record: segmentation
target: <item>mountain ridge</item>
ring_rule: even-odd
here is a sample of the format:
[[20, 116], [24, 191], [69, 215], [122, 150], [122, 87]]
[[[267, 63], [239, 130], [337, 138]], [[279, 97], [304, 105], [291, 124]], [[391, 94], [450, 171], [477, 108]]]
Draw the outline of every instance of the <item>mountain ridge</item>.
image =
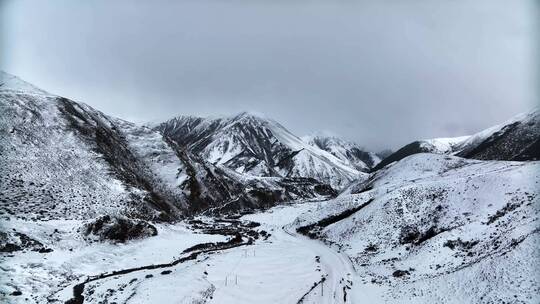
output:
[[540, 159], [540, 111], [537, 107], [528, 112], [521, 113], [500, 124], [491, 127], [472, 135], [452, 138], [442, 138], [428, 139], [415, 141], [404, 146], [384, 159], [371, 170], [374, 172], [392, 163], [400, 160], [408, 156], [419, 153], [432, 153], [453, 155], [471, 159], [492, 160], [518, 160], [523, 161]]
[[255, 176], [306, 177], [314, 178], [337, 188], [341, 188], [362, 174], [362, 173], [330, 153], [303, 141], [274, 120], [245, 112], [236, 115], [221, 117], [214, 117], [178, 116], [153, 128], [174, 140], [182, 147], [199, 155], [213, 164], [227, 167], [238, 172]]
[[300, 176], [263, 178], [239, 174], [224, 167], [220, 168], [179, 146], [155, 130], [104, 114], [88, 105], [50, 94], [27, 83], [14, 76], [4, 73], [0, 82], [0, 105], [2, 109], [0, 119], [2, 167], [4, 171], [0, 195], [2, 212], [46, 219], [67, 218], [90, 218], [100, 214], [120, 214], [136, 218], [171, 221], [186, 215], [212, 210], [228, 212], [269, 207], [279, 202], [335, 195], [335, 191], [316, 180]]

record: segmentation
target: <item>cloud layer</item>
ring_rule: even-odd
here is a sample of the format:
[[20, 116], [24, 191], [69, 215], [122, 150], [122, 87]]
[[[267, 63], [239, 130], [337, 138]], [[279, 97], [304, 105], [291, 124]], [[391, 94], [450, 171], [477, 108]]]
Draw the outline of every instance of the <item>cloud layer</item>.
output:
[[474, 132], [530, 109], [535, 101], [536, 44], [535, 1], [415, 1], [338, 1], [331, 4], [320, 1], [167, 1], [136, 2], [14, 1], [2, 1], [1, 41], [2, 45], [1, 68], [52, 92], [85, 102], [109, 114], [136, 121], [163, 120], [178, 114], [230, 114], [245, 110], [263, 112], [299, 134], [325, 130], [358, 142], [371, 149], [393, 148], [418, 138], [461, 135]]

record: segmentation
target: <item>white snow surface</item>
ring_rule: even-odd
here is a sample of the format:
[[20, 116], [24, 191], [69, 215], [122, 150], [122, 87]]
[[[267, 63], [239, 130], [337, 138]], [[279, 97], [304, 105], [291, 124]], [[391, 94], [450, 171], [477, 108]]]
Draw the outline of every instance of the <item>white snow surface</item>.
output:
[[[270, 120], [265, 120], [262, 132], [271, 132], [280, 143], [295, 151], [293, 170], [281, 174], [291, 176], [312, 176], [340, 187], [359, 177], [356, 183], [334, 200], [305, 202], [280, 206], [241, 218], [262, 223], [257, 229], [272, 234], [267, 240], [259, 239], [255, 244], [205, 255], [170, 268], [171, 274], [161, 275], [162, 269], [140, 271], [96, 281], [85, 288], [85, 303], [299, 303], [365, 303], [540, 303], [540, 245], [539, 200], [540, 162], [513, 162], [468, 160], [447, 155], [419, 154], [408, 157], [371, 175], [360, 173], [333, 153], [313, 147]], [[110, 167], [90, 145], [69, 131], [56, 105], [58, 98], [3, 72], [0, 76], [1, 111], [0, 130], [7, 139], [0, 148], [0, 166], [4, 172], [0, 187], [2, 209], [0, 224], [2, 231], [16, 231], [30, 236], [54, 251], [47, 253], [24, 251], [0, 254], [0, 303], [42, 303], [52, 301], [64, 302], [72, 296], [72, 286], [87, 277], [114, 270], [173, 261], [185, 249], [196, 244], [226, 240], [225, 236], [196, 233], [185, 223], [157, 224], [158, 236], [123, 244], [91, 243], [82, 239], [78, 230], [88, 219], [98, 215], [121, 213], [127, 208], [137, 208], [129, 203], [134, 196], [143, 196], [143, 191], [128, 186], [110, 173]], [[136, 158], [142, 159], [153, 180], [162, 182], [167, 191], [182, 194], [176, 187], [186, 180], [181, 163], [156, 132], [94, 112], [110, 128], [120, 128]], [[481, 142], [510, 121], [467, 138], [427, 140], [444, 153]], [[225, 149], [225, 141], [217, 140], [208, 150], [207, 158], [224, 167], [239, 154], [234, 145]], [[246, 172], [244, 167], [232, 168], [228, 174], [240, 180], [255, 179], [270, 186], [277, 182], [275, 177], [260, 176], [268, 173], [263, 163]], [[315, 223], [353, 208], [361, 209], [319, 229], [321, 241], [298, 234], [296, 228]], [[15, 200], [22, 202], [16, 211], [3, 208]], [[227, 144], [243, 140], [233, 136]], [[93, 111], [89, 106], [78, 104], [85, 111]], [[529, 114], [512, 119], [528, 120]], [[255, 119], [251, 114], [241, 119]], [[324, 282], [311, 288], [324, 277]]]
[[[353, 142], [331, 135], [327, 135], [323, 133], [315, 133], [312, 135], [304, 136], [300, 139], [305, 143], [328, 152], [349, 166], [361, 171], [368, 171], [373, 167], [377, 165], [381, 160], [374, 152], [365, 152], [361, 146]], [[361, 158], [358, 154], [360, 152], [366, 153], [365, 158]]]
[[441, 138], [437, 138], [421, 140], [423, 144], [427, 144], [432, 149], [432, 153], [436, 153], [447, 154], [454, 152], [457, 146], [461, 145], [464, 142], [470, 138], [470, 136], [459, 136], [461, 137]]
[[120, 119], [115, 119], [115, 125], [120, 128], [125, 136], [132, 151], [134, 151], [137, 157], [144, 160], [148, 166], [151, 173], [162, 191], [176, 194], [179, 202], [186, 204], [183, 200], [183, 192], [180, 186], [185, 182], [188, 177], [186, 173], [186, 167], [178, 157], [176, 153], [163, 139], [160, 133], [147, 127], [142, 127]]
[[26, 82], [15, 76], [0, 70], [0, 92], [5, 92], [25, 94], [50, 95], [52, 95], [43, 90], [38, 88], [30, 83]]
[[[0, 163], [3, 173], [0, 177], [0, 195], [7, 210], [2, 209], [1, 213], [8, 212], [15, 216], [30, 218], [42, 217], [47, 218], [56, 218], [59, 213], [64, 218], [88, 218], [98, 214], [119, 212], [123, 201], [127, 201], [130, 194], [122, 182], [110, 174], [108, 165], [88, 143], [82, 140], [73, 132], [67, 132], [68, 124], [62, 117], [57, 105], [57, 97], [49, 95], [21, 93], [17, 91], [0, 91], [0, 130], [2, 130], [0, 151], [2, 155]], [[25, 86], [16, 86], [17, 89], [28, 88]], [[135, 190], [132, 195], [138, 195]]]
[[[320, 202], [306, 202], [299, 204], [275, 207], [265, 212], [245, 216], [244, 219], [261, 223], [258, 229], [272, 233], [268, 239], [247, 247], [241, 247], [202, 256], [193, 261], [189, 261], [170, 268], [172, 272], [166, 275], [160, 275], [163, 269], [143, 271], [105, 279], [87, 286], [85, 290], [92, 290], [92, 294], [85, 293], [85, 303], [96, 303], [104, 301], [123, 303], [296, 303], [303, 297], [303, 303], [342, 303], [344, 287], [351, 286], [354, 279], [354, 270], [351, 263], [347, 257], [322, 243], [297, 234], [289, 224], [301, 213], [317, 209]], [[63, 301], [71, 297], [71, 284], [64, 289], [56, 293], [54, 298]], [[311, 290], [314, 284], [323, 278], [327, 278], [323, 285]], [[347, 303], [357, 303], [349, 292]], [[164, 246], [175, 246], [173, 242], [162, 242]], [[113, 294], [107, 290], [121, 291]], [[143, 263], [147, 260], [139, 260]]]
[[[165, 123], [168, 132], [174, 137], [175, 132], [187, 133], [190, 141], [185, 148], [192, 150], [195, 149], [197, 154], [210, 163], [229, 168], [238, 172], [256, 177], [267, 176], [276, 176], [276, 171], [280, 177], [303, 177], [314, 178], [322, 182], [327, 183], [337, 189], [342, 188], [357, 178], [364, 174], [352, 165], [329, 152], [307, 143], [286, 129], [276, 121], [248, 112], [229, 117], [209, 117], [205, 118], [189, 116], [179, 116]], [[287, 156], [291, 156], [292, 166], [283, 166], [280, 162], [289, 160]]]
[[[365, 185], [367, 190], [356, 194], [345, 194], [325, 204], [320, 212], [302, 214], [296, 222], [297, 227], [317, 222], [323, 218], [366, 204], [363, 208], [330, 225], [324, 227], [320, 233], [323, 239], [341, 248], [351, 259], [362, 282], [377, 285], [381, 292], [381, 303], [538, 303], [540, 281], [535, 272], [540, 271], [539, 250], [540, 241], [538, 216], [540, 208], [539, 189], [540, 162], [475, 161], [435, 154], [416, 154], [376, 173]], [[393, 276], [397, 270], [409, 272], [401, 277]]]
[[[0, 224], [3, 228], [27, 234], [55, 250], [46, 254], [28, 251], [11, 254], [0, 254], [0, 303], [42, 303], [47, 302], [47, 298], [54, 299], [59, 297], [68, 299], [72, 294], [71, 288], [73, 284], [87, 276], [96, 275], [100, 273], [145, 265], [170, 262], [184, 250], [198, 243], [224, 241], [225, 237], [218, 235], [209, 235], [196, 233], [181, 223], [175, 225], [157, 224], [158, 235], [146, 239], [130, 241], [124, 244], [102, 243], [88, 243], [81, 238], [78, 228], [85, 222], [77, 220], [55, 220], [44, 222], [38, 222], [19, 220], [2, 220]], [[22, 296], [8, 296], [15, 290], [22, 291]]]
[[[467, 160], [455, 157], [431, 154], [417, 154], [371, 176], [369, 191], [343, 195], [333, 200], [299, 202], [244, 216], [240, 219], [261, 223], [255, 230], [271, 233], [267, 240], [260, 239], [250, 246], [244, 246], [205, 255], [169, 268], [171, 274], [161, 275], [162, 269], [146, 270], [95, 281], [85, 287], [85, 303], [113, 302], [125, 303], [297, 303], [301, 298], [303, 303], [494, 303], [538, 303], [539, 282], [536, 272], [540, 268], [538, 250], [540, 243], [538, 224], [539, 204], [537, 186], [540, 162], [503, 162]], [[122, 245], [99, 244], [88, 245], [71, 236], [77, 221], [34, 223], [17, 220], [4, 224], [35, 236], [56, 250], [45, 256], [51, 263], [37, 263], [44, 256], [32, 253], [2, 258], [2, 272], [16, 280], [5, 284], [5, 293], [20, 288], [25, 295], [34, 294], [29, 302], [39, 303], [45, 296], [64, 301], [72, 297], [72, 286], [85, 275], [122, 268], [166, 262], [182, 249], [201, 241], [215, 240], [216, 236], [199, 235], [186, 230], [186, 226], [158, 225], [159, 236]], [[295, 229], [364, 204], [360, 210], [322, 229], [322, 241], [311, 239], [297, 233]], [[400, 243], [405, 227], [415, 227], [420, 235], [427, 235], [426, 239], [413, 238], [411, 242]], [[407, 271], [406, 276], [394, 277], [395, 270]], [[16, 303], [29, 303], [21, 298], [8, 297]], [[432, 227], [436, 227], [434, 235], [424, 234]], [[73, 272], [73, 277], [67, 282], [64, 274]], [[60, 228], [59, 237], [50, 231], [54, 228]], [[324, 277], [324, 283], [312, 287]], [[49, 275], [55, 279], [44, 282]], [[72, 254], [66, 248], [76, 248]]]

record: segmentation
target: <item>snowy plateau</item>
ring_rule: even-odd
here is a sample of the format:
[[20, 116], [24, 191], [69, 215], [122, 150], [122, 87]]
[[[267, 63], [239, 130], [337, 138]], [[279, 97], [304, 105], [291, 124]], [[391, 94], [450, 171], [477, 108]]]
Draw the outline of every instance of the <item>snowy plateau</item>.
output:
[[85, 104], [51, 94], [7, 73], [0, 72], [0, 303], [10, 303], [446, 303], [540, 303], [540, 112], [536, 109], [470, 136], [417, 140], [385, 157], [340, 138], [318, 134], [299, 137], [271, 118], [247, 112], [231, 116], [215, 117], [178, 116], [162, 123], [140, 125], [112, 117]]

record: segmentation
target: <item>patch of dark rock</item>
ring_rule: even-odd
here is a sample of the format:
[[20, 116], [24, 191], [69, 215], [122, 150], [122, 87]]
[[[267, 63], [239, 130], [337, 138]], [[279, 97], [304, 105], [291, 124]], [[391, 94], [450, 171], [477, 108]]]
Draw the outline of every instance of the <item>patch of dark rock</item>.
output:
[[205, 223], [203, 221], [199, 220], [189, 220], [188, 223], [192, 225], [204, 225]]
[[448, 229], [438, 227], [434, 226], [431, 227], [425, 231], [420, 231], [418, 227], [414, 226], [406, 226], [401, 229], [399, 239], [400, 244], [411, 244], [418, 245], [448, 230]]
[[170, 270], [164, 270], [166, 271], [162, 271], [161, 274], [162, 275], [167, 275], [173, 272]]
[[22, 250], [23, 249], [19, 246], [15, 244], [11, 243], [7, 243], [0, 246], [0, 252], [9, 253]]
[[249, 222], [243, 225], [246, 227], [249, 228], [255, 228], [260, 226], [260, 223], [256, 222]]
[[408, 244], [413, 243], [420, 238], [420, 232], [417, 226], [406, 226], [401, 229], [399, 238], [400, 244]]
[[144, 277], [146, 278], [149, 279], [147, 278], [151, 278], [154, 276], [152, 274], [148, 274]]
[[128, 240], [148, 237], [157, 235], [157, 229], [152, 225], [145, 221], [139, 220], [133, 220], [125, 217], [105, 215], [98, 218], [91, 222], [84, 225], [83, 228], [83, 234], [88, 237], [93, 236], [97, 237], [101, 241], [108, 240], [118, 242], [124, 242]]
[[42, 248], [37, 251], [40, 253], [49, 253], [53, 251], [53, 249], [51, 248]]
[[407, 270], [398, 270], [394, 271], [392, 275], [395, 277], [402, 277], [408, 275], [406, 276], [410, 275], [410, 272]]
[[269, 204], [269, 205], [275, 202], [282, 201], [283, 201], [284, 194], [283, 191], [279, 190], [261, 189], [252, 189], [248, 191], [247, 195], [249, 200], [257, 202], [262, 205]]
[[510, 212], [513, 211], [519, 207], [520, 207], [520, 204], [518, 203], [507, 203], [503, 208], [499, 210], [493, 215], [488, 217], [488, 220], [486, 224], [489, 225], [495, 222], [496, 220]]
[[18, 290], [15, 291], [10, 294], [10, 295], [14, 296], [18, 296], [22, 295], [22, 292]]
[[9, 231], [11, 232], [0, 232], [0, 252], [6, 253], [10, 253], [19, 251], [26, 250], [26, 249], [42, 253], [52, 252], [52, 249], [46, 247], [40, 242], [34, 239], [23, 233], [15, 232]]
[[317, 194], [321, 195], [330, 196], [334, 197], [335, 196], [338, 194], [336, 190], [331, 187], [330, 185], [324, 184], [319, 184], [314, 186], [314, 190]]
[[366, 252], [377, 252], [379, 248], [378, 247], [377, 245], [371, 243], [363, 250]]
[[447, 247], [453, 250], [457, 248], [461, 249], [462, 250], [469, 250], [473, 247], [479, 243], [479, 241], [478, 240], [470, 241], [464, 241], [459, 238], [455, 240], [447, 240], [442, 246]]
[[340, 221], [352, 215], [370, 204], [374, 199], [371, 199], [366, 202], [354, 208], [346, 210], [338, 214], [332, 215], [328, 217], [324, 218], [313, 224], [308, 225], [297, 228], [297, 232], [298, 232], [307, 236], [314, 239], [318, 237], [319, 231], [325, 227]]
[[234, 237], [228, 241], [226, 242], [220, 242], [212, 243], [214, 242], [207, 243], [203, 243], [195, 245], [184, 250], [183, 253], [186, 253], [195, 251], [206, 250], [220, 247], [225, 245], [226, 244], [238, 244], [242, 242], [242, 236], [238, 233], [236, 233]]

